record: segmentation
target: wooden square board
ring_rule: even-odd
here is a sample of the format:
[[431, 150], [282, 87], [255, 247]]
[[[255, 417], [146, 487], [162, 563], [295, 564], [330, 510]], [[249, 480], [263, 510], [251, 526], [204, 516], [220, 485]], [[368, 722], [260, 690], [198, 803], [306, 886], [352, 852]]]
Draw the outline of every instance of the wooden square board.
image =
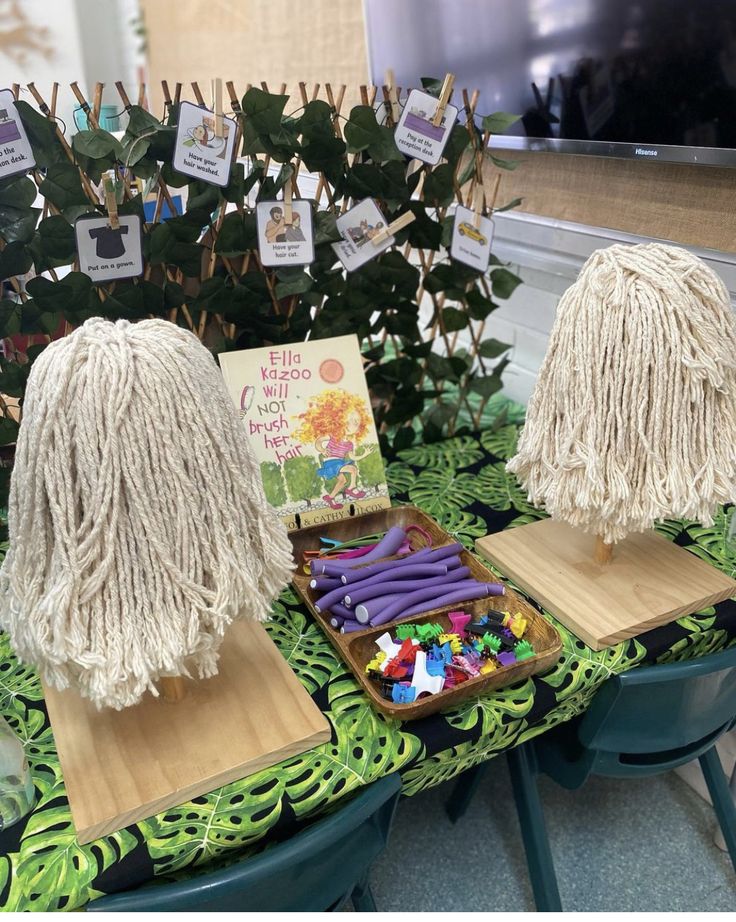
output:
[[45, 686], [44, 691], [78, 840], [83, 844], [254, 773], [330, 740], [330, 726], [288, 665], [261, 624], [250, 620], [232, 623], [222, 645], [218, 675], [202, 681], [185, 680], [187, 695], [178, 703], [148, 695], [137, 705], [120, 711], [100, 709], [71, 689], [61, 692]]
[[736, 595], [736, 582], [695, 555], [653, 532], [631, 535], [613, 548], [613, 561], [603, 566], [593, 560], [595, 538], [562, 522], [545, 519], [477, 539], [476, 549], [595, 651], [657, 627]]

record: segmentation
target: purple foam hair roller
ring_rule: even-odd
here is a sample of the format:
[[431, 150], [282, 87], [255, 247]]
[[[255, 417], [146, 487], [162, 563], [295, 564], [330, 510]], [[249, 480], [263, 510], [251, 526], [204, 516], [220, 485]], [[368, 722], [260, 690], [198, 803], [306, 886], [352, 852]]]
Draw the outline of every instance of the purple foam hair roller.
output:
[[332, 615], [329, 620], [330, 625], [335, 629], [340, 629], [343, 625], [345, 619], [341, 617], [336, 615]]
[[340, 632], [344, 634], [359, 631], [366, 630], [367, 626], [359, 623], [355, 621], [348, 621], [346, 620], [340, 628]]
[[393, 593], [388, 595], [379, 597], [362, 603], [355, 606], [354, 613], [355, 619], [361, 623], [367, 624], [373, 616], [377, 614], [388, 605], [400, 598], [403, 597], [404, 593]]
[[[497, 591], [500, 584], [490, 583], [479, 585], [487, 587], [487, 591], [480, 595], [463, 595], [463, 591], [461, 587], [439, 596], [433, 601], [432, 608], [437, 608], [469, 601], [478, 598], [503, 594], [503, 587], [501, 586], [501, 592]], [[425, 604], [417, 604], [403, 611], [401, 617], [406, 617], [420, 614], [427, 610]]]
[[318, 576], [312, 578], [309, 583], [310, 588], [322, 592], [327, 592], [339, 587], [341, 585], [341, 581], [337, 578], [325, 576]]
[[355, 612], [351, 610], [339, 603], [334, 603], [330, 609], [330, 614], [340, 617], [344, 620], [356, 620]]

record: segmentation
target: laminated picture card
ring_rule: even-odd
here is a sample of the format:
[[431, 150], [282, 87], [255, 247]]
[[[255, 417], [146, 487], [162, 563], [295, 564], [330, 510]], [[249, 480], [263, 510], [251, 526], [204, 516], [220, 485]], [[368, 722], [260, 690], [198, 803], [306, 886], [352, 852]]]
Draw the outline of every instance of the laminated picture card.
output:
[[391, 506], [357, 338], [350, 335], [308, 342], [223, 353], [218, 356], [226, 383], [236, 406], [261, 472], [265, 496], [290, 529], [332, 521], [351, 515], [371, 512]]

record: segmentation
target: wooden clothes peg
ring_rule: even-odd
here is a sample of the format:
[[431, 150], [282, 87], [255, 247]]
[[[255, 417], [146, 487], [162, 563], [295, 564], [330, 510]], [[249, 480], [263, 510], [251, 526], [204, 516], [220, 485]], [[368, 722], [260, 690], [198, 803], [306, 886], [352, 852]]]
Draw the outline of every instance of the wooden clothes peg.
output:
[[441, 91], [437, 108], [431, 123], [436, 127], [441, 125], [453, 88], [455, 78], [453, 74], [447, 73], [444, 80]]
[[473, 197], [474, 201], [473, 209], [474, 211], [474, 225], [476, 229], [480, 228], [481, 219], [485, 202], [485, 191], [482, 183], [477, 182], [475, 188]]
[[215, 78], [213, 82], [213, 100], [214, 122], [214, 136], [217, 138], [223, 138], [223, 118], [222, 87], [222, 82], [221, 78]]
[[120, 225], [115, 189], [113, 182], [109, 175], [103, 176], [103, 184], [105, 203], [107, 209], [110, 227], [115, 230], [119, 229]]
[[398, 217], [385, 228], [377, 234], [371, 239], [371, 243], [375, 246], [383, 242], [389, 237], [397, 233], [402, 229], [415, 220], [414, 212], [408, 211]]
[[293, 222], [292, 193], [293, 195], [292, 184], [292, 177], [289, 177], [284, 187], [284, 222], [287, 226], [291, 226]]

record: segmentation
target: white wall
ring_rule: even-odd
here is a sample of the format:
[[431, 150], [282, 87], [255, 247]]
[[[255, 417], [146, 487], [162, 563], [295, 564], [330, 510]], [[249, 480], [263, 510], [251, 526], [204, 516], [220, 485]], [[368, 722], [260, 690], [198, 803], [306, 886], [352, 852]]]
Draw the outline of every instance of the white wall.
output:
[[20, 0], [15, 4], [21, 18], [14, 17], [9, 0], [0, 0], [0, 30], [20, 29], [21, 41], [7, 49], [0, 44], [0, 86], [5, 87], [18, 82], [22, 88], [21, 98], [33, 102], [25, 86], [32, 81], [48, 104], [53, 82], [60, 83], [57, 112], [73, 134], [72, 117], [76, 103], [68, 85], [76, 80], [89, 100], [96, 81], [107, 83], [103, 102], [120, 103], [113, 82], [121, 79], [132, 85], [136, 80], [136, 68], [140, 61], [137, 49], [139, 43], [129, 22], [137, 12], [137, 0]]

